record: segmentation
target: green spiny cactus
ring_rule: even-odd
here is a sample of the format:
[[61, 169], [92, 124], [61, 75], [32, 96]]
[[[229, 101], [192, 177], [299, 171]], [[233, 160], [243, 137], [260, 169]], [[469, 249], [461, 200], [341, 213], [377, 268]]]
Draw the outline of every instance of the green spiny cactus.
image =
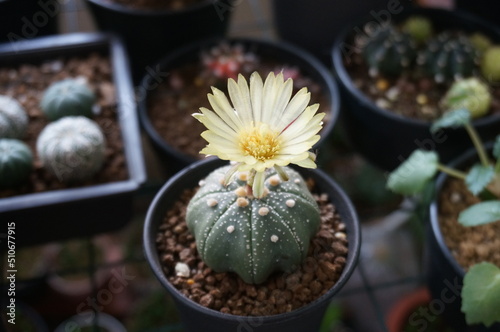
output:
[[203, 182], [199, 190], [189, 203], [186, 220], [188, 227], [195, 237], [198, 251], [205, 263], [216, 271], [234, 271], [247, 283], [262, 283], [273, 271], [293, 271], [306, 257], [310, 240], [319, 228], [320, 220], [319, 208], [309, 191], [304, 180], [297, 172], [287, 167], [283, 167], [289, 177], [289, 181], [281, 181], [274, 169], [267, 169], [265, 183], [268, 193], [263, 198], [257, 199], [248, 195], [246, 172], [237, 173], [235, 180], [226, 186], [222, 186], [222, 180], [230, 166], [226, 166], [213, 171]]
[[480, 66], [482, 75], [490, 82], [500, 82], [500, 46], [494, 46], [485, 51]]
[[372, 76], [378, 76], [379, 74], [388, 75], [400, 75], [402, 71], [410, 66], [416, 57], [416, 45], [413, 39], [408, 33], [402, 32], [391, 25], [382, 26], [368, 34], [365, 38], [360, 38], [359, 43], [363, 57], [369, 68], [369, 74]]
[[441, 83], [455, 79], [471, 76], [478, 62], [478, 53], [466, 36], [462, 34], [452, 34], [447, 32], [443, 32], [428, 42], [426, 48], [417, 55], [417, 65], [421, 67], [424, 73], [433, 77], [436, 82]]
[[94, 121], [82, 116], [75, 117], [69, 116], [60, 119], [47, 125], [40, 134], [37, 141], [37, 152], [43, 166], [50, 172], [57, 176], [60, 181], [69, 182], [84, 180], [89, 178], [95, 174], [101, 167], [104, 161], [105, 149], [105, 138], [100, 128]]
[[489, 110], [492, 98], [491, 94], [487, 85], [474, 77], [472, 78], [464, 79], [454, 82], [441, 101], [441, 106], [446, 110], [466, 109], [470, 112], [472, 117], [475, 118], [485, 115]]
[[402, 27], [402, 31], [409, 33], [414, 39], [418, 44], [423, 44], [429, 39], [433, 32], [433, 28], [432, 23], [428, 18], [421, 16], [415, 15], [417, 16], [412, 16], [403, 22]]
[[28, 178], [33, 166], [33, 155], [29, 147], [20, 140], [7, 138], [2, 138], [0, 141], [0, 187], [5, 188], [15, 187], [24, 183]]
[[95, 100], [95, 94], [89, 89], [85, 83], [78, 79], [66, 79], [54, 83], [45, 91], [40, 104], [42, 110], [49, 120], [53, 121], [65, 116], [85, 116], [91, 118], [92, 116], [92, 110]]
[[0, 138], [12, 138], [21, 139], [25, 134], [27, 128], [28, 122], [28, 117], [23, 107], [14, 99], [10, 97], [6, 96], [0, 95]]

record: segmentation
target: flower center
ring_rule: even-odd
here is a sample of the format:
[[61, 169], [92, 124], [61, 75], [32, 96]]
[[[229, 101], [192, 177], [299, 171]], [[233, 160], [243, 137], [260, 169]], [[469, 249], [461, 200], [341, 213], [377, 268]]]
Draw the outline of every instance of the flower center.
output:
[[264, 124], [259, 124], [241, 132], [239, 136], [239, 145], [245, 155], [253, 156], [255, 158], [260, 161], [268, 160], [273, 158], [279, 149], [278, 133], [270, 129], [268, 125]]

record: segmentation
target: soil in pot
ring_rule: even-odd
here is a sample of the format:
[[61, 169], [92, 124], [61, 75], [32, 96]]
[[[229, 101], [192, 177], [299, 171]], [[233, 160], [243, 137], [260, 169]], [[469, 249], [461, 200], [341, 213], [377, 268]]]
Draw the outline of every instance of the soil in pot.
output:
[[[379, 107], [386, 110], [405, 117], [429, 122], [441, 117], [446, 110], [439, 102], [451, 86], [454, 80], [450, 79], [438, 83], [432, 76], [425, 73], [416, 65], [410, 65], [399, 75], [390, 75], [381, 73], [370, 75], [370, 69], [360, 51], [362, 47], [355, 41], [363, 38], [356, 34], [347, 40], [347, 45], [354, 45], [356, 50], [343, 58], [344, 65], [354, 84], [359, 90]], [[492, 95], [492, 101], [488, 112], [483, 116], [500, 115], [500, 85], [490, 82], [488, 86]], [[461, 35], [471, 39], [476, 33], [462, 31], [455, 29], [446, 31], [453, 35]], [[486, 82], [479, 73], [479, 67], [476, 62], [473, 74], [465, 77], [477, 77]], [[445, 31], [435, 29], [430, 39]], [[417, 48], [417, 52], [423, 50], [427, 42]], [[401, 25], [395, 25], [396, 29], [401, 29]]]
[[[186, 206], [197, 189], [183, 191], [179, 199], [167, 213], [160, 227], [157, 237], [157, 245], [164, 272], [170, 281], [182, 294], [205, 307], [225, 313], [242, 316], [254, 316], [273, 315], [293, 311], [319, 298], [331, 288], [339, 278], [345, 266], [348, 248], [344, 225], [334, 206], [330, 203], [326, 194], [315, 194], [321, 213], [321, 228], [311, 242], [308, 255], [304, 262], [296, 271], [289, 273], [275, 273], [262, 284], [256, 285], [246, 283], [234, 273], [216, 273], [202, 262], [197, 252], [194, 238], [187, 228], [185, 220]], [[175, 266], [179, 261], [190, 266], [191, 272], [189, 277], [176, 276]], [[310, 188], [315, 185], [308, 181]]]
[[[9, 96], [17, 100], [25, 109], [29, 118], [28, 130], [23, 140], [31, 149], [35, 157], [33, 170], [27, 183], [16, 188], [10, 189], [0, 189], [0, 198], [39, 192], [76, 187], [80, 187], [125, 180], [128, 176], [120, 128], [117, 119], [117, 107], [110, 60], [108, 56], [96, 53], [85, 56], [60, 58], [56, 58], [39, 63], [35, 62], [6, 67], [0, 67], [0, 94]], [[54, 82], [71, 77], [85, 77], [97, 97], [96, 103], [99, 114], [94, 114], [93, 120], [97, 122], [106, 138], [105, 160], [102, 169], [89, 180], [70, 184], [60, 182], [56, 177], [45, 170], [36, 156], [36, 143], [38, 135], [49, 122], [42, 112], [39, 106], [43, 93], [48, 86]]]
[[138, 9], [150, 9], [173, 10], [177, 10], [181, 9], [200, 3], [206, 2], [206, 0], [107, 0], [107, 2], [120, 4], [126, 6]]
[[500, 222], [489, 223], [485, 225], [470, 227], [462, 226], [458, 221], [458, 217], [459, 213], [468, 207], [480, 201], [476, 196], [472, 195], [461, 180], [453, 179], [448, 179], [445, 183], [439, 197], [439, 221], [441, 229], [445, 242], [453, 256], [462, 267], [466, 270], [475, 264], [482, 262], [490, 262], [500, 267], [500, 239], [497, 235], [500, 234]]
[[157, 88], [152, 91], [147, 101], [148, 114], [151, 122], [158, 133], [171, 147], [185, 154], [197, 159], [205, 158], [198, 153], [207, 143], [200, 135], [206, 128], [190, 115], [198, 111], [200, 107], [211, 108], [206, 95], [211, 92], [210, 86], [214, 86], [227, 94], [227, 81], [229, 77], [236, 78], [239, 72], [248, 80], [252, 72], [258, 71], [264, 79], [270, 71], [278, 72], [283, 71], [285, 78], [291, 77], [294, 81], [294, 93], [306, 86], [311, 93], [311, 104], [320, 103], [319, 112], [327, 112], [324, 122], [328, 122], [328, 110], [330, 106], [326, 98], [322, 93], [322, 87], [310, 78], [303, 75], [299, 68], [285, 64], [277, 58], [262, 58], [250, 50], [244, 49], [242, 45], [229, 46], [228, 44], [223, 43], [210, 49], [202, 50], [199, 55], [199, 60], [187, 63], [169, 71], [169, 76], [158, 84]]

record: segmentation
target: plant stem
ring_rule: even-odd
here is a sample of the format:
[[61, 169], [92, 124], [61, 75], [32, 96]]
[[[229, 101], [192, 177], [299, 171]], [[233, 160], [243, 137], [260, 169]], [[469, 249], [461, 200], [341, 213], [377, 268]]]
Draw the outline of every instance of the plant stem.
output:
[[482, 142], [477, 132], [473, 126], [469, 123], [465, 123], [465, 129], [466, 129], [475, 147], [478, 154], [480, 160], [484, 167], [490, 165], [490, 163], [485, 150]]
[[437, 166], [439, 170], [451, 176], [455, 177], [459, 179], [465, 180], [466, 176], [467, 176], [466, 173], [462, 172], [452, 168], [446, 166], [438, 163], [438, 166]]

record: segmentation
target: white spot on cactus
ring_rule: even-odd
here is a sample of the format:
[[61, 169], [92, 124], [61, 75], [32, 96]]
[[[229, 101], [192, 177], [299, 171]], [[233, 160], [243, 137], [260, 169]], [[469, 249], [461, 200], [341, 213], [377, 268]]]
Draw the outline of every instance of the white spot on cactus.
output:
[[270, 185], [272, 186], [276, 186], [280, 184], [281, 182], [281, 180], [278, 175], [275, 175], [273, 176], [268, 179]]
[[248, 199], [247, 199], [243, 197], [239, 197], [236, 202], [238, 207], [245, 207], [249, 205], [249, 203]]
[[176, 275], [180, 277], [186, 277], [186, 278], [190, 276], [190, 271], [188, 265], [180, 262], [176, 264], [175, 269]]
[[270, 238], [273, 243], [276, 243], [279, 239], [280, 238], [276, 235], [272, 235], [271, 238]]
[[218, 203], [218, 201], [216, 199], [210, 198], [208, 199], [207, 200], [207, 205], [210, 207], [215, 207]]
[[258, 211], [258, 214], [261, 216], [266, 216], [269, 212], [269, 208], [265, 207], [261, 207]]
[[205, 185], [206, 183], [206, 181], [204, 180], [200, 180], [198, 183], [199, 186], [201, 187]]
[[285, 204], [290, 208], [293, 208], [294, 207], [296, 203], [295, 200], [291, 199], [288, 199]]
[[227, 232], [231, 234], [235, 229], [236, 228], [232, 225], [231, 225], [227, 227]]
[[237, 196], [241, 197], [246, 196], [246, 192], [247, 193], [245, 188], [243, 187], [239, 187], [234, 191]]
[[295, 184], [299, 184], [301, 182], [300, 179], [296, 178], [294, 181]]

